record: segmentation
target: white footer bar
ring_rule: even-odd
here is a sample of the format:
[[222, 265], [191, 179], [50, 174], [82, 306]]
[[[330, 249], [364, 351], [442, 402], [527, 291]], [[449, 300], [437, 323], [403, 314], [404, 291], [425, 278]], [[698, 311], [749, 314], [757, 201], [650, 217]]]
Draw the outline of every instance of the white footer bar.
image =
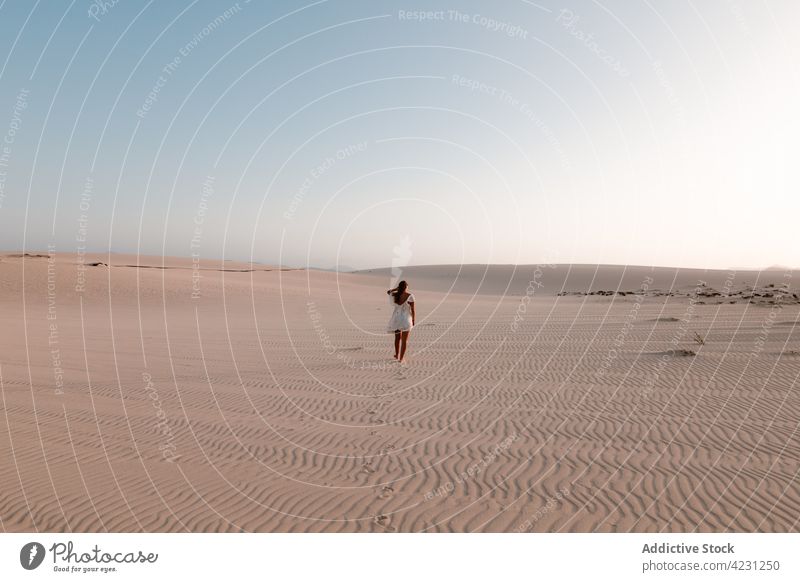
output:
[[471, 580], [654, 580], [762, 580], [769, 581], [800, 580], [800, 534], [255, 534], [12, 534], [0, 534], [0, 580], [139, 580], [186, 579], [187, 574], [226, 582], [239, 579], [352, 581]]

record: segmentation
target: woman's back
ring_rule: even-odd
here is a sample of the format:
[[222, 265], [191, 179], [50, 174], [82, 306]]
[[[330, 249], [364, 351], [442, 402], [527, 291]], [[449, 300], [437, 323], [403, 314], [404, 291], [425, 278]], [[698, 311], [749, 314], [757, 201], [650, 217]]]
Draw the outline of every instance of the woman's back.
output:
[[393, 312], [388, 327], [388, 331], [394, 331], [398, 330], [405, 331], [410, 330], [413, 326], [412, 305], [414, 302], [414, 298], [413, 294], [405, 292], [396, 298], [393, 294], [390, 298], [390, 302], [393, 307]]
[[393, 311], [387, 327], [387, 331], [394, 334], [395, 338], [395, 359], [402, 363], [405, 354], [409, 334], [415, 323], [416, 313], [413, 294], [407, 291], [408, 286], [405, 281], [401, 281], [396, 288], [386, 291], [390, 296], [390, 302], [393, 306]]

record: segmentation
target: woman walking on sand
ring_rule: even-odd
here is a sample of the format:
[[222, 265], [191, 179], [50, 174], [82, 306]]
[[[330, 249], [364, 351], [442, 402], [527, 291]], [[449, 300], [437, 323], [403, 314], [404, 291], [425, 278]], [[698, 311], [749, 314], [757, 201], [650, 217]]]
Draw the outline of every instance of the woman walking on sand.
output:
[[402, 363], [406, 352], [409, 333], [415, 324], [415, 300], [413, 295], [408, 292], [408, 285], [406, 281], [400, 281], [396, 288], [388, 290], [387, 294], [391, 295], [391, 300], [394, 310], [387, 327], [387, 331], [394, 334], [394, 341], [395, 349], [394, 358]]

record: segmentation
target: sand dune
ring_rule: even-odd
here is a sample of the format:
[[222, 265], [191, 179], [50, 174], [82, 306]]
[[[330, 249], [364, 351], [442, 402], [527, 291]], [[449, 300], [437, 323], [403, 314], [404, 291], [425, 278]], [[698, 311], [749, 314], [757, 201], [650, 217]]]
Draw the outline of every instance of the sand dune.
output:
[[[628, 291], [639, 290], [645, 283], [653, 291], [690, 291], [703, 281], [708, 287], [723, 290], [751, 286], [780, 285], [786, 283], [796, 289], [800, 280], [800, 271], [771, 269], [759, 271], [749, 270], [734, 270], [686, 269], [659, 267], [602, 265], [447, 265], [402, 267], [402, 277], [414, 281], [415, 287], [433, 291], [503, 295], [528, 295], [531, 281], [535, 281], [536, 294], [544, 295], [581, 293], [603, 291]], [[392, 268], [356, 271], [355, 274], [375, 277], [384, 282], [392, 277]]]
[[[582, 266], [405, 267], [420, 313], [406, 367], [393, 363], [389, 338], [382, 331], [390, 309], [383, 291], [389, 284], [390, 270], [350, 273], [294, 270], [244, 263], [99, 255], [0, 256], [0, 319], [4, 327], [0, 360], [0, 525], [7, 531], [797, 531], [800, 512], [799, 356], [800, 308], [793, 300], [797, 271], [742, 272]], [[743, 289], [787, 289], [777, 297], [742, 297]], [[597, 291], [636, 291], [651, 277], [645, 294], [585, 295]], [[696, 291], [701, 281], [723, 295], [704, 298]]]

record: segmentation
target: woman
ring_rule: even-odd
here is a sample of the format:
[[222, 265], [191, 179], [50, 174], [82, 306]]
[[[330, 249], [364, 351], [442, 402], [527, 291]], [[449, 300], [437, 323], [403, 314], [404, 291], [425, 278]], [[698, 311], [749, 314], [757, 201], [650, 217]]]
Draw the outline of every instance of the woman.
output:
[[406, 351], [408, 338], [411, 329], [415, 324], [415, 311], [414, 296], [408, 292], [408, 285], [406, 281], [400, 281], [396, 288], [388, 290], [386, 293], [392, 296], [392, 303], [394, 310], [386, 330], [390, 333], [394, 333], [395, 339], [395, 349], [394, 358], [402, 363]]

